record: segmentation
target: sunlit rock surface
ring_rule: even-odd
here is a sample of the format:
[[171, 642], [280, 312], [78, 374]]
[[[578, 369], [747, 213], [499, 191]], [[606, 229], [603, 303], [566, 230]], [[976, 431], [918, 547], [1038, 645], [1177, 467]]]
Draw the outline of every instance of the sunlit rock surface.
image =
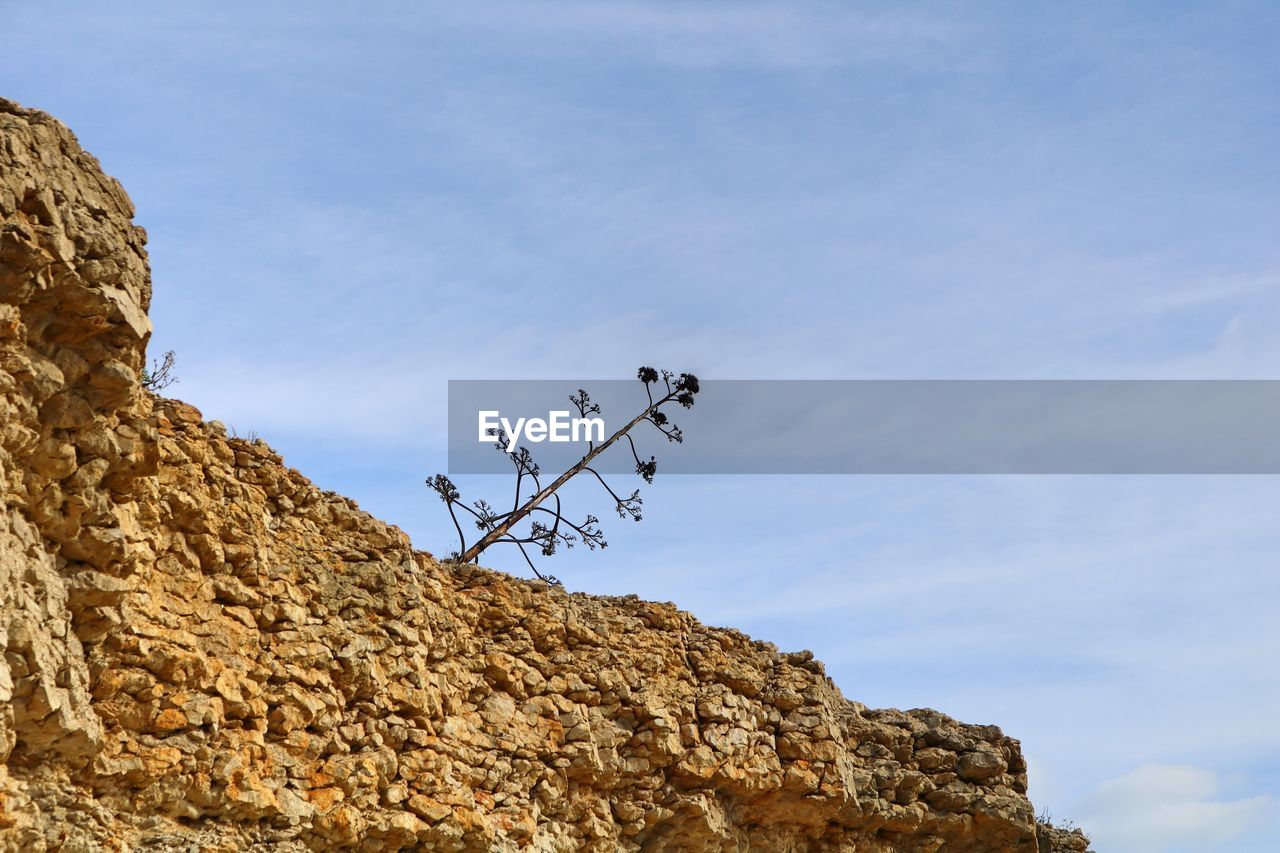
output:
[[964, 725], [930, 710], [869, 710], [844, 698], [809, 653], [787, 653], [735, 631], [705, 627], [670, 604], [575, 595], [498, 573], [444, 566], [345, 498], [318, 489], [261, 442], [232, 438], [189, 406], [141, 389], [150, 287], [143, 233], [123, 190], [55, 119], [0, 99], [0, 483], [5, 507], [0, 541], [0, 850], [337, 850], [1082, 851], [1084, 837], [1035, 825], [1020, 746], [994, 726]]

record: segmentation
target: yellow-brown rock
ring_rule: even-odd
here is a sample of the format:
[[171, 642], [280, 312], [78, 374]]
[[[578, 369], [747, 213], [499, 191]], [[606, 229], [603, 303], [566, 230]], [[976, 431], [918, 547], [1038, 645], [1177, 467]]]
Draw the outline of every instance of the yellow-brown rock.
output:
[[46, 115], [0, 102], [0, 549], [0, 850], [665, 850], [1020, 851], [1085, 849], [1080, 837], [1036, 829], [1020, 745], [993, 726], [965, 726], [933, 711], [872, 711], [845, 699], [808, 653], [783, 653], [734, 631], [705, 627], [671, 605], [573, 594], [486, 570], [444, 566], [344, 498], [318, 489], [261, 442], [231, 438], [190, 406], [150, 395], [137, 382], [149, 334], [146, 242], [126, 195], [64, 127]]

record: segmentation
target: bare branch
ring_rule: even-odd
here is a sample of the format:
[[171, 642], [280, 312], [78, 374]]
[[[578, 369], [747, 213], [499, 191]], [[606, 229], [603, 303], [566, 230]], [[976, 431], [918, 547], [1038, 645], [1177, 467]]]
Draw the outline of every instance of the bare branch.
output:
[[146, 389], [155, 392], [165, 389], [178, 381], [177, 377], [173, 375], [176, 357], [174, 351], [165, 351], [160, 360], [153, 360], [149, 368], [145, 364], [141, 371], [140, 384]]
[[[463, 503], [457, 487], [442, 473], [426, 482], [445, 500], [459, 538], [461, 549], [456, 556], [460, 562], [474, 562], [490, 545], [515, 544], [538, 578], [559, 584], [558, 579], [540, 574], [524, 546], [536, 545], [544, 556], [553, 556], [561, 546], [572, 549], [579, 541], [589, 549], [608, 547], [595, 515], [587, 515], [581, 523], [573, 523], [563, 513], [558, 489], [584, 471], [593, 476], [608, 493], [620, 518], [641, 521], [642, 498], [638, 489], [625, 498], [617, 493], [591, 463], [605, 451], [625, 437], [639, 477], [651, 484], [657, 469], [657, 457], [642, 458], [631, 432], [639, 423], [648, 421], [671, 442], [681, 443], [684, 435], [661, 408], [673, 403], [689, 409], [700, 389], [698, 379], [691, 374], [641, 367], [636, 374], [645, 389], [647, 404], [642, 411], [598, 445], [588, 439], [586, 454], [549, 484], [543, 487], [539, 468], [527, 447], [512, 449], [510, 437], [500, 430], [495, 438], [495, 448], [510, 455], [516, 475], [512, 510], [498, 514], [486, 500], [476, 500], [471, 507]], [[455, 510], [458, 506], [471, 515], [483, 536], [468, 548]], [[583, 418], [602, 411], [584, 388], [568, 398]], [[535, 493], [525, 499], [522, 485], [526, 477], [533, 481]], [[525, 534], [513, 533], [516, 526], [527, 520], [529, 525]], [[553, 508], [542, 505], [551, 499]], [[662, 389], [656, 398], [653, 389]]]

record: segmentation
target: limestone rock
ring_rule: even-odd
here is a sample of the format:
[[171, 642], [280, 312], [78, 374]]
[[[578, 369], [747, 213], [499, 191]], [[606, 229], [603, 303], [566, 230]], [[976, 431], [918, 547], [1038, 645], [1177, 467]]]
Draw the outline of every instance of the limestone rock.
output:
[[869, 710], [845, 699], [810, 653], [781, 653], [736, 631], [708, 628], [670, 605], [577, 595], [474, 567], [451, 568], [412, 548], [406, 536], [290, 469], [265, 444], [233, 438], [189, 405], [152, 396], [137, 384], [149, 334], [146, 241], [127, 196], [65, 128], [46, 115], [0, 101], [0, 538], [0, 850], [587, 850], [1076, 851], [1083, 838], [1035, 824], [1020, 745], [995, 727], [963, 725], [933, 711]]

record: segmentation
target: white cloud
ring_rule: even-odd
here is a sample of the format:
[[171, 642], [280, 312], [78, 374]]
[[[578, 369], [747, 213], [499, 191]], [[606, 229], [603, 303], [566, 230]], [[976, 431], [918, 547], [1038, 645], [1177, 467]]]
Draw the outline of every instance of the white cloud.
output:
[[1188, 765], [1147, 764], [1101, 784], [1080, 806], [1081, 823], [1096, 841], [1099, 849], [1122, 850], [1137, 853], [1191, 849], [1224, 849], [1220, 845], [1238, 838], [1252, 828], [1274, 803], [1270, 796], [1257, 796], [1235, 800], [1219, 799], [1219, 777], [1211, 770]]

